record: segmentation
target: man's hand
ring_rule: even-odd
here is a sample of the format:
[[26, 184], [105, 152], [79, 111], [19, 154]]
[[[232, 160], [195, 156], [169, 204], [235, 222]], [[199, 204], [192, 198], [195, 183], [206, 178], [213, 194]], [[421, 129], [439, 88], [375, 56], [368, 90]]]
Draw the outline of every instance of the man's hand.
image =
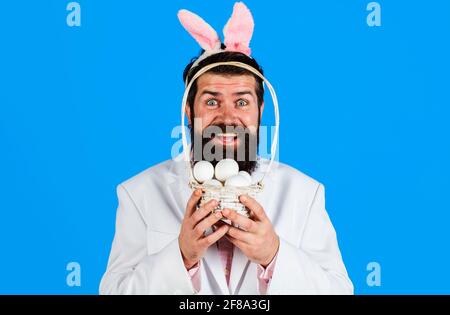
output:
[[245, 207], [251, 211], [250, 219], [230, 209], [224, 209], [222, 212], [223, 216], [239, 226], [241, 228], [230, 227], [225, 237], [236, 246], [252, 261], [265, 267], [270, 263], [277, 253], [279, 246], [279, 237], [275, 232], [269, 219], [266, 215], [262, 206], [254, 199], [246, 195], [240, 195], [240, 201]]
[[197, 263], [204, 255], [208, 247], [215, 243], [218, 240], [227, 233], [229, 226], [225, 224], [214, 232], [207, 236], [204, 235], [204, 232], [223, 217], [221, 212], [212, 213], [212, 210], [218, 205], [218, 201], [214, 200], [211, 200], [207, 203], [198, 209], [197, 208], [197, 204], [201, 197], [202, 191], [199, 189], [193, 193], [188, 201], [178, 240], [184, 263], [186, 268], [189, 269]]

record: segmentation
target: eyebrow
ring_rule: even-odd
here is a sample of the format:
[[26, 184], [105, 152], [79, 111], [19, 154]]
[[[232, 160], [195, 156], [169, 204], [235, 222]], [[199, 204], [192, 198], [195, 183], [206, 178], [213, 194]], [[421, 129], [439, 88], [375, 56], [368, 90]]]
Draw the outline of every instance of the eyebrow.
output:
[[[214, 96], [218, 96], [222, 95], [222, 93], [214, 91], [208, 90], [204, 90], [201, 94], [202, 97], [205, 94], [209, 94]], [[233, 95], [238, 96], [245, 95], [249, 94], [248, 95], [254, 96], [254, 94], [249, 90], [243, 90], [245, 91], [241, 91], [233, 93]]]

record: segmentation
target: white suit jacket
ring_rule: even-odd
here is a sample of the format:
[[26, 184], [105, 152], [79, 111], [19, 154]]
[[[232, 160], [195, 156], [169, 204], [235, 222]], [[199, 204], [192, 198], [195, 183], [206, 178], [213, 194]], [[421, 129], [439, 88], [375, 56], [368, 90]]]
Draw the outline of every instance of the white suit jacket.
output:
[[[183, 262], [178, 241], [178, 237], [187, 202], [192, 192], [188, 186], [188, 175], [185, 162], [181, 161], [169, 160], [148, 169], [117, 186], [117, 191], [119, 203], [116, 220], [116, 230], [106, 272], [103, 277], [100, 286], [100, 294], [258, 294], [257, 265], [249, 260], [238, 248], [234, 246], [233, 258], [229, 286], [227, 285], [223, 267], [215, 244], [209, 247], [202, 261], [200, 271], [201, 289], [198, 293], [194, 288]], [[325, 209], [324, 186], [318, 182], [293, 168], [281, 163], [274, 163], [270, 173], [264, 179], [264, 190], [255, 197], [265, 210], [281, 240], [273, 275], [268, 287], [267, 294], [353, 294], [353, 287], [343, 263], [338, 245], [335, 231]], [[261, 160], [260, 165], [252, 176], [259, 179], [268, 164], [268, 160]]]

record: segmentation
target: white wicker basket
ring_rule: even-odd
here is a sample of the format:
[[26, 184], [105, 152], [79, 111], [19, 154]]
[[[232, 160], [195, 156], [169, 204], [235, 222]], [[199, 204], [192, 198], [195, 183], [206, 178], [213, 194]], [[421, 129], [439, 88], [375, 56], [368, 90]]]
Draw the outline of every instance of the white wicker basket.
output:
[[[203, 185], [198, 183], [194, 181], [190, 183], [190, 187], [194, 190], [198, 189], [202, 189], [203, 193], [200, 202], [199, 207], [211, 200], [214, 199], [219, 201], [219, 205], [212, 211], [220, 211], [226, 208], [233, 210], [242, 215], [249, 217], [248, 211], [243, 204], [239, 203], [239, 196], [244, 195], [248, 195], [254, 198], [256, 194], [262, 191], [263, 187], [261, 183], [252, 184], [251, 186], [243, 187], [222, 187], [207, 185]], [[222, 221], [229, 223], [228, 220], [222, 219]]]

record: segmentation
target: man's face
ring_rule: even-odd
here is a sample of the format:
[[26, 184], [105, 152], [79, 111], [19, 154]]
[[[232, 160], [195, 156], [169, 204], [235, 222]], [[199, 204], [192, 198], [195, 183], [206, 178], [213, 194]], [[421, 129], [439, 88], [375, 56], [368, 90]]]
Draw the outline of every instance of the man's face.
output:
[[[264, 103], [258, 110], [258, 102], [256, 92], [256, 81], [254, 77], [250, 75], [226, 75], [210, 73], [205, 73], [197, 79], [197, 91], [194, 102], [194, 112], [195, 122], [191, 121], [191, 110], [188, 104], [186, 107], [186, 112], [188, 117], [189, 123], [193, 128], [194, 134], [201, 136], [203, 140], [201, 148], [205, 148], [205, 145], [213, 146], [221, 151], [228, 152], [233, 151], [236, 159], [236, 152], [245, 148], [246, 154], [245, 161], [251, 157], [248, 154], [250, 142], [246, 139], [256, 139], [259, 123], [263, 109]], [[244, 129], [249, 134], [249, 138], [245, 139], [241, 134]], [[196, 135], [194, 142], [198, 139]], [[238, 163], [241, 161], [237, 158]]]

